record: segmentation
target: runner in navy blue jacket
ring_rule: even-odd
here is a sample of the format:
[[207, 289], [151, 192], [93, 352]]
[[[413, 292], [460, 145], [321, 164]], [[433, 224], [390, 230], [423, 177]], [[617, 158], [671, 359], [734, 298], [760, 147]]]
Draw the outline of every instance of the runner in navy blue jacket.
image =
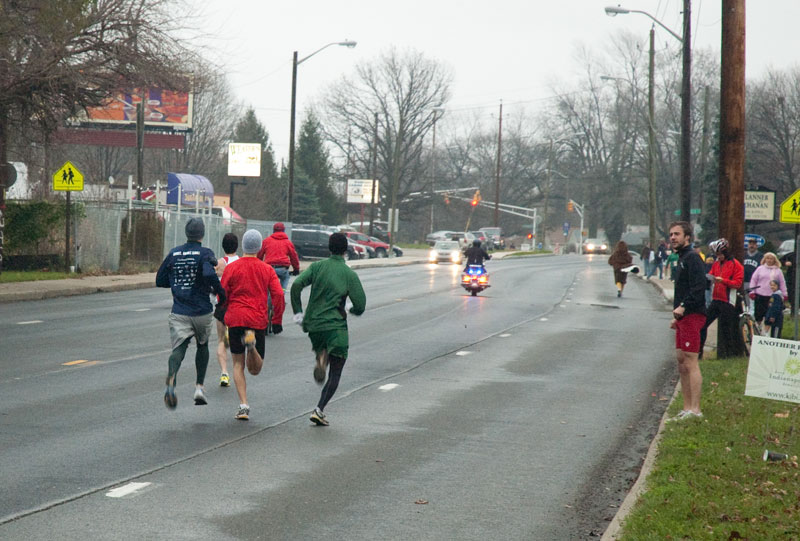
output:
[[172, 352], [169, 358], [169, 369], [164, 400], [168, 408], [173, 409], [177, 406], [177, 398], [175, 394], [176, 376], [186, 352], [191, 338], [195, 337], [197, 348], [195, 359], [197, 374], [194, 400], [196, 405], [204, 405], [208, 403], [203, 388], [203, 384], [209, 357], [208, 340], [212, 329], [213, 309], [210, 298], [211, 293], [219, 294], [220, 302], [225, 303], [225, 293], [215, 272], [216, 258], [210, 249], [202, 247], [200, 242], [204, 235], [204, 224], [200, 218], [191, 218], [185, 227], [187, 242], [171, 250], [159, 268], [156, 278], [156, 287], [172, 288], [173, 306], [169, 318]]

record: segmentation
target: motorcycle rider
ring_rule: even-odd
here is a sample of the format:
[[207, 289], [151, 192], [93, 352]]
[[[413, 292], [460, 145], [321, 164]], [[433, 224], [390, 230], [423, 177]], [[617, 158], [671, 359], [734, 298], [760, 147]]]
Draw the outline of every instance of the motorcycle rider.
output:
[[489, 260], [492, 258], [481, 245], [481, 240], [475, 239], [472, 246], [465, 250], [466, 262], [465, 272], [467, 271], [470, 265], [480, 265], [484, 272], [485, 268], [483, 264], [484, 260]]

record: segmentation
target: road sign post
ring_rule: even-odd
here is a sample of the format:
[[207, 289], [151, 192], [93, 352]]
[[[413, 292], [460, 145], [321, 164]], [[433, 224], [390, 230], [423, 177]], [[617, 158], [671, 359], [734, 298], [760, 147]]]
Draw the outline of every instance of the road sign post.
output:
[[53, 189], [56, 191], [66, 191], [65, 228], [66, 228], [65, 247], [65, 272], [70, 274], [70, 243], [71, 245], [70, 231], [71, 191], [83, 191], [84, 187], [84, 178], [81, 172], [68, 160], [53, 176]]

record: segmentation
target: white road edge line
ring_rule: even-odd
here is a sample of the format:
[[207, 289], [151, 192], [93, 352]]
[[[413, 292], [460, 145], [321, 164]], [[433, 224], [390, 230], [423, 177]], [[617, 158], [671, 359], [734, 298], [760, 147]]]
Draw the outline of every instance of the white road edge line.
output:
[[389, 391], [399, 387], [399, 384], [393, 383], [389, 383], [391, 384], [386, 384], [379, 387], [379, 390], [384, 391]]
[[43, 323], [43, 321], [41, 320], [31, 320], [29, 321], [21, 321], [16, 323], [19, 325], [25, 325]]
[[131, 482], [127, 484], [117, 488], [113, 489], [106, 493], [106, 496], [113, 498], [120, 498], [151, 485], [151, 482]]

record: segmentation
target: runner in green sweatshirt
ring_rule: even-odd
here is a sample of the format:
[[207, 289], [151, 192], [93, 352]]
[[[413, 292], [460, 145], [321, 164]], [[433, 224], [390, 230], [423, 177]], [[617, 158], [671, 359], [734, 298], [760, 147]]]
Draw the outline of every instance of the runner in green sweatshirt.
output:
[[[309, 419], [320, 427], [329, 425], [323, 410], [336, 391], [347, 356], [349, 344], [346, 304], [348, 296], [352, 304], [349, 312], [358, 317], [365, 311], [366, 298], [357, 274], [347, 266], [342, 256], [347, 250], [347, 237], [340, 233], [333, 233], [329, 240], [329, 249], [332, 255], [327, 259], [314, 263], [296, 278], [291, 287], [291, 300], [295, 323], [301, 324], [304, 331], [308, 333], [316, 358], [314, 373], [314, 379], [321, 384], [325, 381], [325, 369], [329, 366], [328, 378], [323, 387], [318, 404]], [[311, 290], [308, 304], [304, 314], [301, 299], [302, 289], [311, 284]]]

